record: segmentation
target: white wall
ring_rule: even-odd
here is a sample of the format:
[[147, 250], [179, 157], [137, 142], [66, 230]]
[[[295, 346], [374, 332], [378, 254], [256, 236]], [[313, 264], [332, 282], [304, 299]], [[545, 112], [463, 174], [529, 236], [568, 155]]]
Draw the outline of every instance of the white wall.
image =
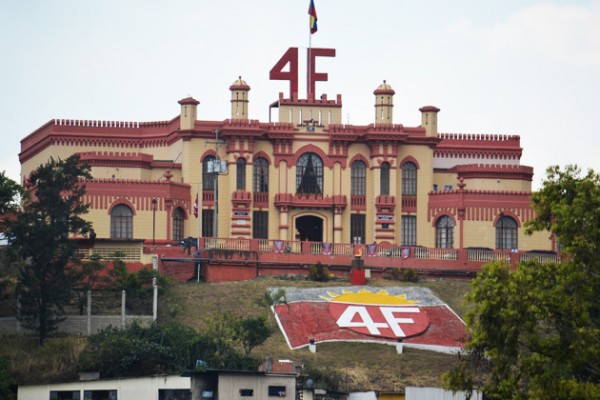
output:
[[349, 394], [348, 400], [377, 400], [377, 397], [375, 392], [371, 391], [369, 392], [354, 392]]
[[[458, 392], [454, 393], [440, 388], [422, 387], [406, 387], [405, 392], [405, 399], [408, 400], [466, 400], [467, 398], [465, 392]], [[482, 394], [478, 392], [473, 392], [471, 396], [470, 400], [482, 400], [483, 398]]]
[[112, 379], [51, 384], [39, 385], [29, 385], [19, 386], [18, 391], [18, 400], [42, 400], [49, 399], [49, 395], [50, 391], [81, 391], [81, 399], [83, 399], [83, 390], [117, 390], [118, 400], [158, 400], [158, 393], [159, 389], [190, 389], [190, 378], [177, 375], [158, 375], [153, 377]]

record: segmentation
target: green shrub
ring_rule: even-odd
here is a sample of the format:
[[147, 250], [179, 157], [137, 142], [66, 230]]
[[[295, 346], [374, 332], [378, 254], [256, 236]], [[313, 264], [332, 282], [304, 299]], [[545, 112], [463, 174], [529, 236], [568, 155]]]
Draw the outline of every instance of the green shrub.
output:
[[327, 282], [329, 280], [330, 276], [328, 268], [324, 266], [319, 262], [315, 264], [310, 266], [309, 269], [309, 279], [313, 281], [323, 282]]
[[408, 282], [417, 282], [418, 280], [418, 276], [414, 269], [410, 268], [405, 268], [403, 269], [402, 270], [402, 280]]
[[401, 278], [401, 270], [397, 268], [392, 268], [390, 273], [392, 281], [393, 280], [400, 280]]

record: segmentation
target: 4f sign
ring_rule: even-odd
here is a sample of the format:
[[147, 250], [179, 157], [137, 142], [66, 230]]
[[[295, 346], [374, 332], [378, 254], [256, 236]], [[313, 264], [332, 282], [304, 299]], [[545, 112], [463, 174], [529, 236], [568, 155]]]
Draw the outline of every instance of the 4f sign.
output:
[[329, 308], [330, 314], [336, 319], [337, 325], [341, 328], [346, 328], [364, 334], [375, 336], [390, 338], [402, 338], [414, 336], [423, 333], [429, 326], [429, 320], [419, 307], [413, 306], [386, 306], [364, 305], [352, 305], [340, 303], [330, 303]]
[[[290, 82], [290, 98], [294, 99], [298, 99], [298, 85], [299, 81], [298, 68], [298, 48], [293, 47], [288, 49], [278, 62], [273, 67], [270, 72], [270, 80], [286, 80]], [[313, 48], [307, 50], [307, 88], [309, 96], [315, 93], [315, 83], [318, 81], [328, 81], [328, 73], [318, 73], [316, 70], [316, 57], [335, 57], [336, 53], [335, 49]], [[288, 66], [287, 71], [283, 70]]]

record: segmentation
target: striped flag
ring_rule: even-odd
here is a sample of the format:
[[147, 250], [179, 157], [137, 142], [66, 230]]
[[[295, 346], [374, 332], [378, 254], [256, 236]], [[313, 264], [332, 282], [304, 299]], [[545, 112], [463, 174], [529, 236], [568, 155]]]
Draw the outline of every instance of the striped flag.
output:
[[313, 0], [311, 0], [309, 8], [308, 13], [310, 16], [310, 20], [309, 25], [311, 34], [313, 34], [317, 32], [317, 15]]

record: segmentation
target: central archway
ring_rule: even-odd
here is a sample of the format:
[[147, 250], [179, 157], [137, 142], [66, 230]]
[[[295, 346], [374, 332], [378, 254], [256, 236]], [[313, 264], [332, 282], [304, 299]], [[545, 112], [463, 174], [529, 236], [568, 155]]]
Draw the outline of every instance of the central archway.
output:
[[323, 242], [323, 219], [319, 217], [313, 216], [304, 216], [296, 219], [295, 228], [299, 235], [299, 240], [303, 241], [305, 240], [317, 242]]

